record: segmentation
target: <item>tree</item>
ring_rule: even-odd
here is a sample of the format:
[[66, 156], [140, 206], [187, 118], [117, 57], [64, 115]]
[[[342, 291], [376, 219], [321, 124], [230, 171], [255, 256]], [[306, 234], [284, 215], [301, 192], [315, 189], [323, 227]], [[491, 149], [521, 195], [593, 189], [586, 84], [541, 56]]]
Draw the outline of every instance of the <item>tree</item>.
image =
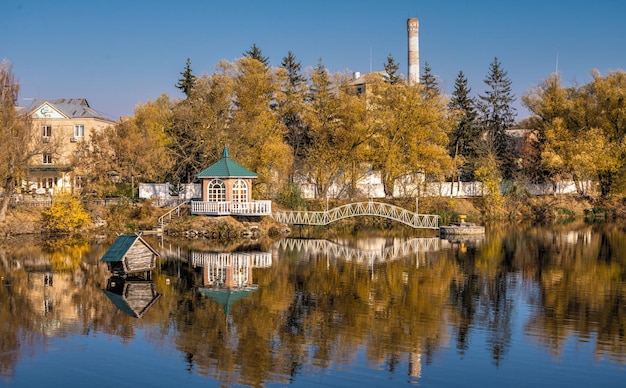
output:
[[515, 117], [515, 109], [512, 105], [515, 99], [514, 95], [512, 94], [511, 81], [507, 76], [507, 72], [501, 68], [501, 64], [497, 58], [494, 59], [490, 66], [488, 74], [484, 81], [488, 88], [483, 95], [479, 95], [479, 109], [481, 114], [480, 121], [486, 136], [488, 150], [493, 153], [500, 168], [504, 179], [510, 179], [514, 171], [514, 162], [515, 156], [510, 148], [510, 140], [506, 131], [511, 128], [514, 123]]
[[420, 78], [420, 83], [423, 87], [424, 93], [425, 98], [430, 98], [441, 94], [441, 90], [438, 83], [437, 78], [432, 74], [432, 70], [426, 61], [424, 65], [424, 70]]
[[32, 158], [37, 155], [41, 155], [45, 152], [52, 153], [54, 149], [52, 144], [44, 143], [41, 136], [32, 124], [30, 118], [17, 112], [16, 107], [20, 86], [13, 73], [11, 64], [5, 60], [0, 65], [0, 187], [2, 196], [0, 200], [0, 222], [5, 222], [9, 203], [24, 175]]
[[[281, 66], [285, 70], [287, 75], [282, 90], [283, 99], [279, 101], [278, 107], [283, 122], [286, 127], [285, 141], [290, 145], [296, 168], [300, 165], [307, 149], [310, 145], [311, 140], [308, 131], [308, 127], [303, 119], [303, 113], [307, 90], [306, 80], [301, 73], [301, 64], [295, 58], [293, 53], [289, 51], [287, 56], [282, 59]], [[289, 181], [293, 182], [293, 173]]]
[[232, 80], [233, 86], [234, 104], [232, 108], [230, 125], [228, 129], [228, 135], [230, 143], [229, 148], [241, 164], [258, 174], [259, 179], [255, 181], [255, 189], [262, 195], [270, 196], [281, 190], [283, 185], [287, 178], [292, 166], [292, 152], [288, 145], [284, 143], [286, 128], [275, 108], [276, 101], [283, 100], [281, 87], [284, 83], [286, 75], [284, 71], [270, 68], [254, 58], [246, 57], [237, 60], [235, 64], [236, 71]]
[[522, 99], [533, 115], [528, 121], [536, 128], [536, 150], [527, 164], [538, 159], [540, 163], [542, 176], [548, 177], [554, 181], [566, 178], [574, 180], [580, 194], [588, 194], [585, 183], [592, 181], [599, 183], [600, 195], [604, 197], [615, 194], [623, 194], [626, 186], [626, 165], [624, 161], [626, 156], [626, 116], [623, 105], [626, 100], [626, 73], [622, 71], [612, 72], [603, 77], [598, 71], [592, 72], [593, 81], [583, 86], [565, 88], [560, 85], [560, 78], [556, 74], [549, 77]]
[[261, 49], [257, 47], [255, 43], [254, 43], [251, 48], [243, 53], [243, 56], [246, 57], [254, 59], [262, 63], [265, 67], [269, 67], [269, 58], [265, 56], [263, 56]]
[[391, 54], [388, 54], [387, 58], [387, 62], [383, 64], [385, 72], [383, 78], [386, 82], [392, 85], [398, 83], [401, 79], [398, 73], [400, 65], [396, 62]]
[[219, 159], [224, 146], [228, 141], [226, 132], [232, 120], [231, 110], [235, 97], [233, 89], [233, 78], [236, 72], [234, 65], [226, 61], [221, 61], [218, 65], [215, 73], [210, 76], [202, 75], [196, 82], [194, 89], [194, 98], [181, 101], [172, 106], [171, 125], [165, 129], [170, 140], [168, 144], [168, 154], [174, 165], [167, 177], [172, 183], [177, 184], [194, 182], [196, 174]]
[[477, 124], [477, 120], [478, 114], [476, 110], [476, 100], [470, 96], [471, 90], [467, 84], [467, 80], [463, 72], [460, 70], [455, 81], [455, 87], [448, 106], [455, 119], [455, 124], [450, 135], [450, 140], [449, 151], [452, 156], [456, 166], [460, 166], [461, 172], [459, 179], [464, 178], [468, 180], [473, 179], [473, 174], [475, 162], [478, 155], [478, 144], [480, 140], [480, 130]]
[[441, 98], [425, 98], [421, 88], [399, 84], [393, 85], [381, 83], [379, 89], [373, 91], [377, 103], [372, 105], [373, 122], [377, 128], [370, 142], [370, 148], [375, 151], [372, 155], [373, 168], [380, 172], [383, 185], [386, 196], [393, 197], [396, 181], [400, 178], [411, 176], [419, 180], [423, 177], [433, 177], [442, 178], [449, 174], [452, 166], [451, 159], [447, 150], [448, 136], [452, 123], [447, 114], [447, 108]]
[[196, 76], [192, 72], [190, 59], [187, 58], [185, 70], [179, 74], [183, 77], [178, 80], [178, 82], [175, 86], [183, 92], [187, 98], [189, 98], [193, 90], [196, 79]]
[[570, 99], [570, 93], [575, 91], [561, 86], [561, 80], [558, 74], [554, 73], [537, 85], [522, 97], [522, 102], [531, 113], [524, 126], [533, 130], [532, 135], [521, 156], [523, 171], [532, 181], [539, 182], [551, 181], [555, 183], [565, 177], [572, 178], [562, 165], [556, 166], [552, 146], [548, 142], [556, 140], [555, 128], [565, 128], [572, 117], [570, 113], [573, 107], [573, 103]]
[[320, 59], [311, 76], [311, 86], [309, 92], [307, 109], [305, 113], [305, 120], [310, 130], [311, 146], [307, 148], [302, 171], [310, 183], [314, 184], [316, 189], [315, 194], [317, 198], [323, 198], [327, 196], [328, 190], [339, 174], [341, 167], [341, 157], [338, 148], [335, 143], [338, 123], [336, 119], [339, 103], [335, 80], [330, 74]]
[[90, 177], [84, 188], [100, 195], [112, 193], [115, 180], [130, 184], [130, 193], [134, 196], [135, 182], [140, 181], [148, 182], [163, 181], [167, 172], [171, 169], [172, 161], [166, 151], [171, 142], [167, 135], [166, 130], [171, 124], [171, 104], [168, 95], [163, 95], [156, 100], [138, 105], [135, 109], [135, 116], [119, 122], [114, 125], [92, 134], [89, 144], [85, 144], [80, 152], [74, 156], [72, 163], [77, 169], [80, 175]]

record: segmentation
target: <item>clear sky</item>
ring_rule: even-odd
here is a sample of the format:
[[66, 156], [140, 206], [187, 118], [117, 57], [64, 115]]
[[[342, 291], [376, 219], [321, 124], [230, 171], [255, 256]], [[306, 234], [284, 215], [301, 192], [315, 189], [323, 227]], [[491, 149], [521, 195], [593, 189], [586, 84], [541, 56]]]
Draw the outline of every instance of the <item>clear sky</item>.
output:
[[407, 74], [407, 18], [419, 18], [420, 69], [427, 61], [446, 93], [452, 92], [457, 73], [464, 71], [474, 96], [487, 90], [483, 81], [494, 58], [498, 58], [512, 82], [519, 119], [529, 115], [519, 102], [522, 95], [558, 69], [564, 85], [583, 84], [591, 81], [590, 72], [595, 68], [605, 76], [609, 70], [626, 69], [626, 0], [359, 0], [290, 0], [170, 0], [0, 0], [0, 58], [9, 60], [21, 85], [20, 105], [27, 105], [29, 98], [86, 98], [92, 107], [114, 119], [132, 114], [136, 104], [155, 99], [165, 92], [172, 97], [183, 97], [175, 85], [189, 57], [194, 74], [211, 73], [220, 59], [234, 61], [255, 43], [276, 67], [291, 50], [304, 68], [312, 68], [321, 60], [331, 72], [365, 72], [381, 70], [388, 54], [393, 55], [403, 74]]

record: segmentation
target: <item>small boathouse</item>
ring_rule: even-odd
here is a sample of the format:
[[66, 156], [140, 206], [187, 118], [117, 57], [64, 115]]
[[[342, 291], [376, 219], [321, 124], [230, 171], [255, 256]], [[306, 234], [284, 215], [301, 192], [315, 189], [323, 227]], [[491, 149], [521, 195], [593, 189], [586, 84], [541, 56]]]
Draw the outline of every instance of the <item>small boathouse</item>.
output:
[[200, 200], [191, 200], [191, 214], [219, 216], [223, 215], [242, 216], [266, 216], [271, 215], [271, 200], [263, 200], [255, 201], [251, 200], [252, 180], [258, 178], [258, 175], [237, 163], [231, 159], [226, 145], [223, 150], [221, 159], [196, 175], [201, 180], [201, 188], [202, 196]]
[[101, 259], [101, 261], [107, 264], [109, 271], [115, 275], [124, 276], [131, 274], [144, 273], [149, 277], [150, 272], [156, 267], [156, 259], [159, 255], [147, 242], [137, 235], [119, 235]]

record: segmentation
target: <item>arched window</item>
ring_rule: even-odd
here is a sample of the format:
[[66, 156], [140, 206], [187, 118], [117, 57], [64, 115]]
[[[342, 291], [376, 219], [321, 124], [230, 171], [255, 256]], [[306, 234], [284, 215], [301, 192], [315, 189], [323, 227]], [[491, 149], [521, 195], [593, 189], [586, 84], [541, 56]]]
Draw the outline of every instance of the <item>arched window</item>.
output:
[[243, 180], [239, 179], [234, 182], [234, 183], [232, 187], [233, 201], [234, 202], [248, 202], [248, 192], [247, 183]]
[[218, 179], [214, 179], [209, 183], [207, 187], [208, 193], [208, 202], [226, 202], [226, 194], [225, 185], [223, 181]]

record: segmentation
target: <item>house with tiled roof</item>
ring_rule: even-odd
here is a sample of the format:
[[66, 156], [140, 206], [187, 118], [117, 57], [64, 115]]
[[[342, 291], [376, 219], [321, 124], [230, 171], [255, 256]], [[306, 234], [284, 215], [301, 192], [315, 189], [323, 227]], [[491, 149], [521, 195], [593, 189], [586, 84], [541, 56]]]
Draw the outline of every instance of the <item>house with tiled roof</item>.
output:
[[198, 173], [197, 177], [201, 182], [201, 200], [191, 200], [191, 214], [222, 215], [262, 216], [271, 214], [271, 201], [252, 201], [252, 180], [258, 178], [257, 174], [251, 171], [232, 160], [227, 147], [225, 146], [220, 160]]
[[72, 191], [81, 187], [83, 179], [80, 169], [80, 149], [88, 142], [91, 135], [96, 132], [114, 124], [114, 121], [92, 108], [85, 98], [61, 98], [59, 99], [34, 99], [28, 106], [19, 107], [19, 111], [29, 115], [43, 142], [51, 144], [50, 151], [42, 154], [32, 161], [26, 173], [23, 186], [26, 191], [40, 193], [52, 193], [56, 191]]

